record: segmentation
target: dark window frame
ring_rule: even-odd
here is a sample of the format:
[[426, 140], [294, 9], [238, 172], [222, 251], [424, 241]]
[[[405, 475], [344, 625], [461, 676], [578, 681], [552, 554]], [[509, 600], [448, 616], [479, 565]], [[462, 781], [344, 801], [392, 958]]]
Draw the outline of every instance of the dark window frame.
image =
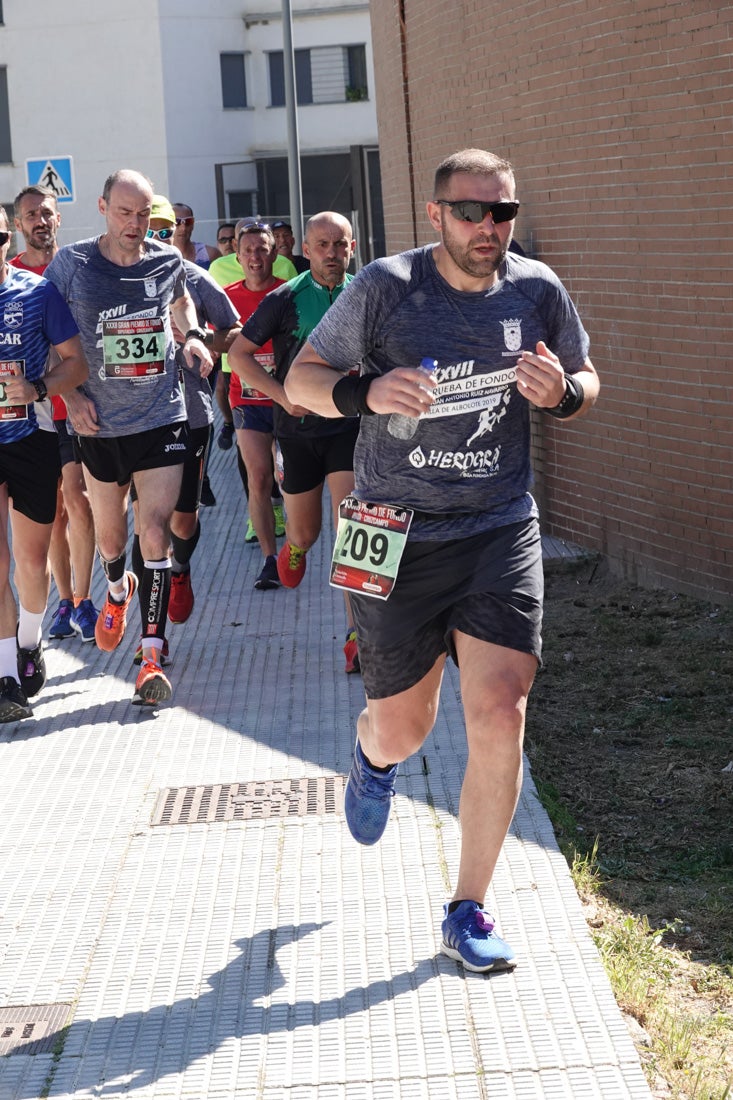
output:
[[7, 73], [7, 66], [0, 66], [0, 164], [13, 164], [11, 128]]
[[245, 109], [249, 107], [247, 91], [245, 52], [241, 51], [221, 51], [220, 56], [220, 72], [223, 109]]
[[[309, 105], [313, 103], [312, 77], [311, 70], [311, 48], [294, 49], [296, 89], [296, 99], [298, 105]], [[284, 55], [282, 50], [268, 51], [268, 67], [270, 86], [270, 107], [285, 107]]]
[[367, 59], [366, 54], [366, 45], [362, 43], [345, 46], [348, 77], [348, 83], [346, 89], [346, 100], [351, 101], [368, 100], [369, 96]]

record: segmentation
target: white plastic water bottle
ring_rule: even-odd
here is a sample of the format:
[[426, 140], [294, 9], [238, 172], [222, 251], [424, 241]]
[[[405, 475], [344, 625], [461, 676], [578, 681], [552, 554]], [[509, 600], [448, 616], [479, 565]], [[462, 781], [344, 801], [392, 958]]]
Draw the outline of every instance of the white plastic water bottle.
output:
[[[395, 413], [390, 416], [387, 427], [389, 432], [393, 437], [404, 440], [413, 438], [417, 430], [420, 418]], [[438, 361], [426, 356], [421, 361], [417, 369], [427, 377], [432, 377], [438, 365]]]

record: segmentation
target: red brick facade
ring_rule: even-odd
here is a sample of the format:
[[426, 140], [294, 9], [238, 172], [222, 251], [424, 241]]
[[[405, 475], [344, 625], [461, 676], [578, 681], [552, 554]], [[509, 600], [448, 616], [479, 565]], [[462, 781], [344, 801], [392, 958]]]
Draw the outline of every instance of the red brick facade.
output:
[[514, 162], [522, 208], [515, 228], [518, 241], [557, 272], [572, 294], [591, 337], [591, 356], [603, 382], [599, 404], [587, 420], [563, 427], [545, 416], [536, 417], [535, 465], [544, 530], [605, 554], [616, 570], [637, 581], [715, 598], [733, 597], [733, 322], [733, 5], [708, 2], [629, 0], [600, 4], [569, 0], [550, 5], [531, 0], [507, 6], [494, 0], [371, 0], [382, 174], [388, 249], [392, 252], [434, 239], [424, 211], [436, 165], [445, 154], [466, 146], [489, 148]]

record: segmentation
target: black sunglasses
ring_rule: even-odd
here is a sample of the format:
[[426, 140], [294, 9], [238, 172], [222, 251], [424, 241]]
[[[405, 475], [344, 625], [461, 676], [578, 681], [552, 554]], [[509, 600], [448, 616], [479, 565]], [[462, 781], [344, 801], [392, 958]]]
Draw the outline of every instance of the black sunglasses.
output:
[[4, 246], [10, 238], [11, 234], [9, 231], [0, 231], [0, 247]]
[[476, 200], [449, 200], [437, 199], [436, 203], [450, 207], [452, 216], [457, 220], [477, 224], [482, 222], [489, 213], [495, 225], [514, 220], [517, 215], [520, 204], [519, 201], [509, 200], [503, 200], [495, 202], [484, 202]]

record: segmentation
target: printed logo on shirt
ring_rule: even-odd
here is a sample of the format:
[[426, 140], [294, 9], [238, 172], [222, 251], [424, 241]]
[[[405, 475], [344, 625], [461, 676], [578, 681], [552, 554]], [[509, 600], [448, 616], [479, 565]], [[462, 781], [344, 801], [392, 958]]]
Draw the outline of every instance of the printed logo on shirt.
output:
[[498, 473], [501, 445], [481, 451], [447, 451], [432, 449], [427, 453], [419, 446], [407, 457], [411, 465], [416, 468], [430, 467], [441, 470], [459, 470], [461, 477], [472, 478], [485, 478], [494, 476]]
[[504, 330], [504, 339], [506, 348], [511, 352], [515, 352], [521, 349], [522, 344], [521, 323], [521, 319], [509, 319], [501, 322]]
[[[481, 414], [499, 409], [501, 417], [510, 398], [511, 388], [516, 382], [516, 366], [509, 366], [487, 372], [474, 373], [474, 359], [456, 363], [437, 370], [434, 378], [438, 384], [432, 389], [433, 403], [420, 419], [429, 422], [440, 418], [475, 413]], [[487, 430], [491, 430], [496, 420], [492, 419]]]
[[505, 415], [511, 396], [511, 392], [508, 388], [503, 394], [499, 403], [493, 407], [486, 408], [480, 413], [478, 426], [475, 432], [466, 440], [466, 446], [470, 446], [475, 440], [488, 433], [492, 432], [494, 428]]
[[155, 278], [146, 278], [144, 282], [145, 292], [146, 297], [151, 298], [155, 298], [157, 295], [157, 286]]
[[20, 328], [23, 322], [23, 305], [21, 301], [17, 301], [6, 304], [3, 317], [4, 325], [9, 328]]

